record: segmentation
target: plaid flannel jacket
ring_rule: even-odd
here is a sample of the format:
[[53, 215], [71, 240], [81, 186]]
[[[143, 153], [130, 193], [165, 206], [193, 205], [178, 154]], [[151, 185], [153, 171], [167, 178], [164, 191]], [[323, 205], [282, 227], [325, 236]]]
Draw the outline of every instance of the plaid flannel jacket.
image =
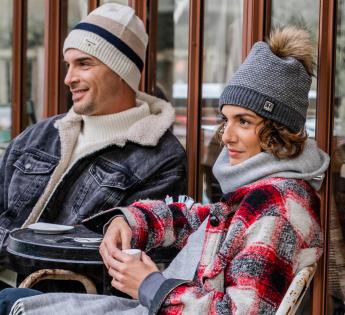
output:
[[136, 202], [129, 207], [121, 208], [133, 230], [134, 242], [133, 246], [147, 250], [159, 246], [168, 246], [183, 247], [189, 235], [199, 227], [204, 220], [208, 220], [204, 239], [202, 244], [203, 250], [193, 281], [189, 283], [178, 283], [166, 290], [166, 295], [160, 292], [158, 301], [154, 299], [154, 307], [159, 314], [275, 314], [284, 295], [297, 270], [318, 260], [322, 253], [323, 239], [317, 214], [319, 210], [319, 198], [309, 184], [302, 180], [279, 178], [267, 178], [242, 187], [223, 198], [221, 202], [210, 205], [194, 204], [189, 210], [183, 202], [166, 205], [163, 201], [144, 200]]

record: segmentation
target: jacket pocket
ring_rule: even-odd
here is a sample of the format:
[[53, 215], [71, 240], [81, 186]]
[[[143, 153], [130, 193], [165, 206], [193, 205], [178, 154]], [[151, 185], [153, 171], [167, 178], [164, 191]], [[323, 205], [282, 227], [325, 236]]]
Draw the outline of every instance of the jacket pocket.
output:
[[75, 184], [73, 190], [75, 192], [71, 200], [71, 206], [74, 217], [72, 220], [80, 221], [98, 212], [112, 208], [120, 203], [126, 194], [127, 191], [133, 187], [139, 182], [139, 178], [129, 169], [121, 165], [99, 157], [90, 167], [87, 174], [79, 184], [77, 188]]
[[16, 168], [22, 173], [30, 175], [46, 174], [50, 174], [55, 167], [57, 163], [57, 161], [48, 161], [48, 159], [45, 160], [37, 154], [25, 153], [14, 163], [14, 167]]
[[139, 180], [139, 179], [131, 170], [124, 166], [117, 163], [114, 163], [104, 159], [98, 159], [91, 167], [89, 171], [92, 176], [99, 186], [113, 188], [122, 190], [126, 190], [134, 186]]
[[32, 209], [43, 192], [49, 180], [50, 176], [57, 164], [58, 160], [43, 153], [37, 152], [25, 152], [13, 163], [13, 173], [9, 187], [9, 205], [10, 215], [16, 217], [18, 211], [22, 212], [26, 209]]

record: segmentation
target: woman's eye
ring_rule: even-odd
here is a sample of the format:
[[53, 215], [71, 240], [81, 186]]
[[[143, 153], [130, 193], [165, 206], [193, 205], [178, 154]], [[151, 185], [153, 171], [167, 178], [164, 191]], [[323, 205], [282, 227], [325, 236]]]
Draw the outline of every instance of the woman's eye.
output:
[[242, 118], [240, 120], [240, 124], [244, 126], [250, 125], [248, 124], [250, 123], [246, 120]]
[[225, 120], [223, 120], [219, 126], [218, 130], [217, 131], [219, 135], [222, 135], [223, 134], [227, 124], [227, 121]]

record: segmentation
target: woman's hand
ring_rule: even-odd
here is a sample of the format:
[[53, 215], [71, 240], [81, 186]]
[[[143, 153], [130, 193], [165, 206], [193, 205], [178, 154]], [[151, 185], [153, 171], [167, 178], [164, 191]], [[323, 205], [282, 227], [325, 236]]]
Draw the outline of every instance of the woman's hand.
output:
[[126, 220], [122, 217], [116, 217], [111, 223], [108, 228], [105, 234], [102, 242], [99, 249], [100, 254], [107, 269], [109, 269], [109, 263], [114, 260], [113, 255], [115, 249], [128, 249], [131, 247], [132, 231]]
[[118, 249], [114, 249], [114, 259], [110, 262], [108, 270], [109, 275], [113, 278], [112, 283], [111, 281], [112, 286], [138, 300], [138, 291], [141, 284], [146, 277], [151, 273], [159, 270], [155, 263], [143, 251], [141, 254], [141, 261], [137, 258], [122, 252]]

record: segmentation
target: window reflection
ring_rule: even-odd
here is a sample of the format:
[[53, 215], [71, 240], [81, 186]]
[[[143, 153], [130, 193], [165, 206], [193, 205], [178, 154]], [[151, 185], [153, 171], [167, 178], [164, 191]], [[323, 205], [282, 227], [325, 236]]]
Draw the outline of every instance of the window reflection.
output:
[[11, 137], [11, 93], [12, 53], [12, 0], [1, 0], [0, 21], [0, 157], [4, 152], [4, 150]]
[[204, 73], [202, 94], [203, 100], [202, 108], [201, 135], [202, 144], [201, 149], [202, 154], [201, 165], [203, 196], [203, 202], [218, 201], [221, 195], [221, 191], [218, 183], [212, 173], [212, 167], [216, 159], [222, 148], [219, 143], [216, 132], [219, 125], [218, 100], [221, 93], [227, 82], [240, 65], [242, 59], [241, 55], [242, 49], [242, 31], [243, 3], [239, 0], [206, 0], [205, 5], [204, 34], [204, 56], [203, 65]]
[[330, 204], [330, 241], [328, 271], [329, 276], [328, 281], [329, 288], [328, 293], [328, 304], [329, 314], [345, 314], [345, 248], [344, 244], [345, 234], [345, 96], [345, 90], [344, 86], [345, 82], [345, 24], [345, 1], [338, 1], [336, 51], [335, 84], [334, 114], [333, 131], [333, 138], [332, 143], [333, 145], [331, 167], [331, 176], [332, 190]]
[[[289, 1], [281, 0], [272, 0], [272, 15], [271, 20], [272, 24], [272, 28], [287, 25], [295, 25], [304, 27], [309, 30], [315, 43], [317, 43], [319, 22], [319, 2], [314, 0], [308, 0], [304, 1], [294, 0]], [[307, 114], [306, 127], [309, 137], [313, 138], [315, 137], [316, 115], [316, 100], [317, 78], [315, 75], [312, 80], [311, 90], [309, 94], [309, 103], [310, 103]], [[315, 54], [317, 54], [317, 45], [315, 45]]]
[[88, 0], [81, 0], [77, 1], [73, 0], [69, 0], [68, 5], [68, 32], [81, 20], [87, 16], [88, 12]]
[[43, 118], [44, 106], [44, 93], [43, 95], [44, 87], [44, 21], [45, 15], [44, 8], [45, 0], [28, 0], [27, 33], [27, 47], [26, 56], [27, 60], [26, 95], [26, 105], [24, 109], [25, 112], [24, 127], [30, 125]]
[[184, 146], [186, 146], [186, 121], [188, 68], [188, 32], [189, 10], [189, 1], [181, 0], [159, 0], [158, 5], [157, 48], [157, 96], [164, 98], [171, 102], [174, 106], [176, 111], [176, 120], [173, 127], [173, 132]]

